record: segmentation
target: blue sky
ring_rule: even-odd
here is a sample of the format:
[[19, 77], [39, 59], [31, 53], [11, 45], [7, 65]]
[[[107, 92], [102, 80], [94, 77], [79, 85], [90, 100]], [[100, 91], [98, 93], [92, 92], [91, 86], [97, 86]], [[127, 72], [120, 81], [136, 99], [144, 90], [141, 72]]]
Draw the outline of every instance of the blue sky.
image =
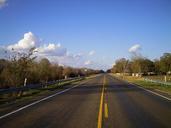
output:
[[[5, 0], [5, 2], [0, 4], [0, 46], [8, 47], [8, 46], [16, 43], [23, 39], [23, 35], [29, 32], [41, 40], [39, 46], [40, 48], [42, 44], [45, 48], [50, 43], [56, 44], [56, 46], [60, 43], [63, 48], [68, 49], [60, 51], [67, 51], [67, 55], [74, 56], [78, 54], [83, 56], [78, 65], [86, 66], [94, 68], [94, 67], [106, 69], [112, 65], [117, 58], [124, 57], [130, 58], [131, 54], [128, 50], [133, 46], [137, 44], [141, 46], [140, 51], [142, 55], [152, 59], [160, 57], [165, 52], [171, 52], [171, 0]], [[61, 63], [69, 57], [64, 58], [66, 59], [60, 58], [57, 63]], [[94, 51], [94, 55], [89, 55], [90, 51]], [[84, 65], [83, 61], [87, 62], [87, 65]], [[70, 65], [69, 59], [66, 63]], [[71, 61], [76, 61], [78, 60], [71, 59]], [[74, 66], [73, 62], [70, 66]], [[55, 49], [59, 51], [59, 48]], [[44, 42], [46, 46], [43, 45]]]

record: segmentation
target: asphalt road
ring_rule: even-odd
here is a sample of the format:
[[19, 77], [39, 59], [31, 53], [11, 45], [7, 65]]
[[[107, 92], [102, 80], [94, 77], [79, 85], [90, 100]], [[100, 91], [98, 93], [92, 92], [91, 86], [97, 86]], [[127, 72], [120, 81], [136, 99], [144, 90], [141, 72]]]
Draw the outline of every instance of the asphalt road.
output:
[[0, 128], [104, 128], [167, 128], [171, 128], [171, 101], [158, 96], [146, 91], [131, 84], [126, 83], [111, 76], [107, 74], [102, 74], [92, 79], [84, 81], [77, 85], [73, 88], [63, 92], [53, 97], [47, 99], [36, 104], [30, 106], [22, 110], [8, 116], [0, 120]]

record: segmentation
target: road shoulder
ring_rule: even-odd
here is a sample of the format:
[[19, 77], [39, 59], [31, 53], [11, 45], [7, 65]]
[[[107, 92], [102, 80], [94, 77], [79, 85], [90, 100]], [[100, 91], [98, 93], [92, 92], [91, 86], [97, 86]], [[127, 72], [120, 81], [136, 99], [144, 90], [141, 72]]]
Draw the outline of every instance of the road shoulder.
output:
[[135, 83], [131, 81], [132, 82], [129, 81], [116, 76], [117, 75], [110, 74], [111, 76], [115, 78], [120, 80], [129, 84], [131, 84], [146, 91], [153, 94], [163, 98], [167, 100], [171, 101], [171, 94], [169, 93], [158, 89], [145, 87], [139, 84]]

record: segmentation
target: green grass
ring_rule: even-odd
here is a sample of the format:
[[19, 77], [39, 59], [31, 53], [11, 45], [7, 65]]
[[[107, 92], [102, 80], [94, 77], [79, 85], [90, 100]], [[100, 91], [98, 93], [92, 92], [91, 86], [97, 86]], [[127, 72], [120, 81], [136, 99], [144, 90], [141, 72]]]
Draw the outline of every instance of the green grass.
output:
[[151, 89], [156, 89], [167, 92], [167, 93], [171, 93], [171, 86], [161, 84], [157, 84], [155, 83], [149, 82], [142, 80], [136, 80], [138, 81], [133, 81], [133, 83], [137, 84], [146, 88]]

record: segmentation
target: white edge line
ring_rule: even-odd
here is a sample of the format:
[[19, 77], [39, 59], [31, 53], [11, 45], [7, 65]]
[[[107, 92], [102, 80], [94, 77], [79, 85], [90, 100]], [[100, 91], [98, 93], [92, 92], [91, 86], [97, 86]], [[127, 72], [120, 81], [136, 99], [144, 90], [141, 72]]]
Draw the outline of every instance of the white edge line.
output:
[[[123, 80], [119, 78], [117, 79], [119, 79], [126, 82], [127, 83], [135, 86], [144, 90], [148, 92], [156, 95], [163, 98], [168, 100], [171, 101], [171, 98], [169, 98], [165, 96], [162, 95], [150, 90], [144, 88], [139, 85], [132, 83], [129, 82], [125, 80]], [[115, 77], [113, 75], [110, 76]]]
[[156, 95], [163, 98], [168, 100], [171, 101], [171, 98], [169, 98], [158, 93], [144, 88], [132, 83], [129, 84], [131, 84], [146, 91]]
[[29, 104], [22, 107], [13, 111], [6, 114], [2, 116], [0, 116], [0, 120], [13, 114], [23, 110], [24, 109], [25, 109], [32, 106], [41, 102], [49, 99], [57, 95], [59, 95], [72, 89], [76, 87], [86, 83], [88, 81], [86, 81], [82, 83], [74, 86], [70, 88], [64, 90], [56, 93], [47, 97], [46, 97], [42, 99]]

